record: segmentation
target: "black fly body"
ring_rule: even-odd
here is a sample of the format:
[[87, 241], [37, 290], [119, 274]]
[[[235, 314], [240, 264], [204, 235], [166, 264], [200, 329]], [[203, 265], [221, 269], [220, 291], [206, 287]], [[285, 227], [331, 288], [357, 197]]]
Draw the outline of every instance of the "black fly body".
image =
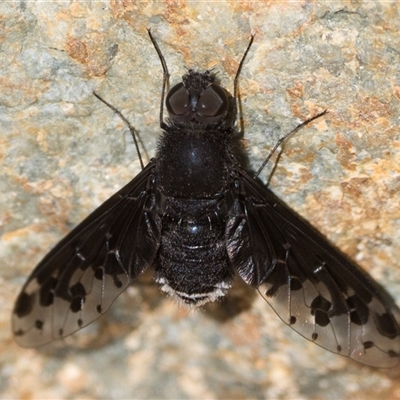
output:
[[168, 71], [160, 50], [149, 32], [163, 66], [164, 74], [160, 120], [162, 133], [156, 155], [135, 178], [91, 214], [49, 252], [32, 273], [18, 297], [13, 313], [13, 330], [16, 342], [25, 347], [38, 346], [69, 335], [87, 325], [104, 313], [133, 280], [150, 267], [154, 268], [154, 278], [162, 290], [190, 306], [196, 306], [222, 298], [230, 288], [235, 274], [257, 290], [283, 321], [307, 339], [331, 351], [371, 366], [390, 367], [398, 364], [400, 348], [400, 329], [376, 283], [333, 247], [313, 228], [294, 213], [271, 192], [243, 169], [235, 152], [233, 144], [237, 104], [237, 82], [241, 66], [251, 45], [252, 39], [240, 64], [235, 80], [233, 97], [215, 81], [213, 73], [190, 70], [183, 76], [183, 80], [168, 92], [165, 103], [170, 117], [164, 123], [163, 108]]

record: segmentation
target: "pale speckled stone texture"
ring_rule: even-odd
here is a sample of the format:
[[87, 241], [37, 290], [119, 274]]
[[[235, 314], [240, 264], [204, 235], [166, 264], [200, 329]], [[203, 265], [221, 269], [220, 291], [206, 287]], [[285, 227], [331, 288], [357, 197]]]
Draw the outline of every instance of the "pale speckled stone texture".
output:
[[230, 398], [311, 399], [400, 399], [399, 368], [382, 370], [364, 367], [312, 345], [283, 324], [257, 294], [239, 287], [237, 296], [213, 311], [188, 312], [166, 299], [157, 288], [143, 282], [122, 295], [103, 319], [68, 340], [36, 350], [19, 349], [11, 337], [9, 322], [13, 302], [25, 279], [41, 257], [79, 221], [138, 172], [140, 167], [130, 136], [122, 121], [91, 94], [94, 89], [126, 114], [139, 133], [148, 156], [153, 155], [159, 133], [158, 116], [162, 71], [145, 29], [151, 27], [168, 62], [174, 84], [189, 66], [218, 69], [221, 81], [229, 87], [252, 30], [256, 34], [255, 43], [244, 66], [240, 85], [246, 144], [255, 169], [277, 139], [307, 117], [326, 108], [330, 114], [300, 131], [286, 145], [270, 184], [274, 191], [377, 279], [400, 302], [400, 111], [400, 11], [396, 1], [196, 2], [171, 1], [155, 2], [40, 2], [24, 1], [0, 3], [0, 128], [1, 197], [0, 212], [0, 283], [0, 398], [51, 399], [159, 398], [222, 399]]

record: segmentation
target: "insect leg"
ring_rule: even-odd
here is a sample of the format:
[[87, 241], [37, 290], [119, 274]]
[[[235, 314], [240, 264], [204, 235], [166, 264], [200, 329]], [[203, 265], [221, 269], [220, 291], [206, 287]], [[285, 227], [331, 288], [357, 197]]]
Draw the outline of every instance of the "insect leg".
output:
[[142, 171], [144, 169], [144, 165], [140, 151], [138, 142], [137, 138], [137, 134], [135, 129], [130, 123], [126, 117], [116, 108], [105, 100], [99, 95], [95, 92], [93, 90], [93, 95], [110, 108], [123, 120], [128, 127], [132, 135], [135, 146], [137, 152], [141, 167]]
[[272, 156], [283, 142], [293, 134], [309, 123], [318, 118], [324, 115], [329, 111], [325, 110], [324, 111], [308, 119], [300, 124], [295, 128], [293, 130], [286, 134], [278, 140], [271, 151], [257, 171], [254, 175], [254, 179], [256, 179], [262, 171]]
[[237, 112], [238, 108], [240, 108], [240, 112], [239, 123], [240, 127], [239, 130], [242, 135], [243, 133], [243, 124], [241, 116], [242, 116], [241, 109], [240, 100], [240, 96], [238, 93], [238, 82], [241, 70], [244, 63], [246, 57], [252, 45], [254, 38], [255, 34], [251, 34], [250, 41], [244, 53], [240, 62], [234, 79], [233, 98], [233, 105], [232, 116], [236, 119]]
[[166, 87], [168, 83], [169, 77], [169, 73], [165, 59], [156, 41], [151, 32], [151, 29], [148, 29], [148, 33], [151, 40], [161, 62], [163, 70], [163, 81], [161, 97], [160, 112], [160, 117], [159, 115], [160, 122], [160, 126], [162, 129], [165, 125], [165, 124], [163, 120], [163, 113]]

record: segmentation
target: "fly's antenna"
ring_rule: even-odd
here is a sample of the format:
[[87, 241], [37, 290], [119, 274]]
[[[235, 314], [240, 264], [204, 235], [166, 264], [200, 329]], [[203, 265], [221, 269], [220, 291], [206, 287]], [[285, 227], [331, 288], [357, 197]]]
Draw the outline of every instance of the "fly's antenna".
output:
[[234, 79], [233, 98], [233, 116], [235, 119], [238, 107], [237, 103], [238, 101], [237, 97], [238, 95], [238, 82], [240, 73], [246, 57], [252, 45], [254, 38], [255, 34], [251, 34], [250, 42], [249, 43], [244, 53], [240, 62]]
[[160, 126], [162, 129], [165, 125], [165, 124], [163, 120], [163, 114], [165, 95], [166, 88], [168, 81], [169, 77], [169, 73], [165, 59], [156, 41], [151, 32], [151, 30], [149, 27], [148, 32], [149, 36], [157, 53], [161, 63], [163, 70], [163, 81], [161, 97], [160, 112], [160, 117], [159, 115], [160, 122]]

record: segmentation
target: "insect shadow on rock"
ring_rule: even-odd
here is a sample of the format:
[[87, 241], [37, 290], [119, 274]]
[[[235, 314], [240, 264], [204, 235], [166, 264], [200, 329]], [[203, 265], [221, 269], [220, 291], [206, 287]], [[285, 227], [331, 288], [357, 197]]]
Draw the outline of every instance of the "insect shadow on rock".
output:
[[[200, 72], [190, 69], [183, 77], [183, 81], [170, 89], [165, 100], [169, 118], [164, 122], [163, 112], [166, 87], [169, 76], [165, 61], [157, 44], [149, 31], [149, 35], [158, 54], [164, 71], [160, 115], [161, 136], [156, 156], [144, 168], [133, 128], [121, 113], [95, 93], [98, 98], [118, 113], [131, 129], [143, 169], [135, 178], [91, 214], [48, 253], [32, 273], [17, 299], [13, 313], [13, 333], [18, 344], [27, 347], [38, 346], [69, 335], [87, 325], [104, 313], [133, 280], [150, 267], [154, 268], [154, 278], [163, 291], [189, 306], [197, 306], [223, 298], [230, 288], [235, 274], [260, 293], [283, 321], [307, 339], [331, 351], [371, 366], [390, 367], [398, 363], [400, 347], [400, 329], [383, 295], [376, 283], [330, 244], [311, 226], [292, 211], [270, 191], [244, 170], [240, 163], [239, 150], [234, 144], [238, 79], [241, 67], [252, 43], [252, 38], [240, 63], [234, 82], [233, 97], [218, 84], [210, 71]], [[325, 113], [321, 113], [300, 125], [296, 130]], [[277, 143], [271, 153], [276, 150], [287, 135]], [[268, 156], [259, 171], [265, 166]]]

